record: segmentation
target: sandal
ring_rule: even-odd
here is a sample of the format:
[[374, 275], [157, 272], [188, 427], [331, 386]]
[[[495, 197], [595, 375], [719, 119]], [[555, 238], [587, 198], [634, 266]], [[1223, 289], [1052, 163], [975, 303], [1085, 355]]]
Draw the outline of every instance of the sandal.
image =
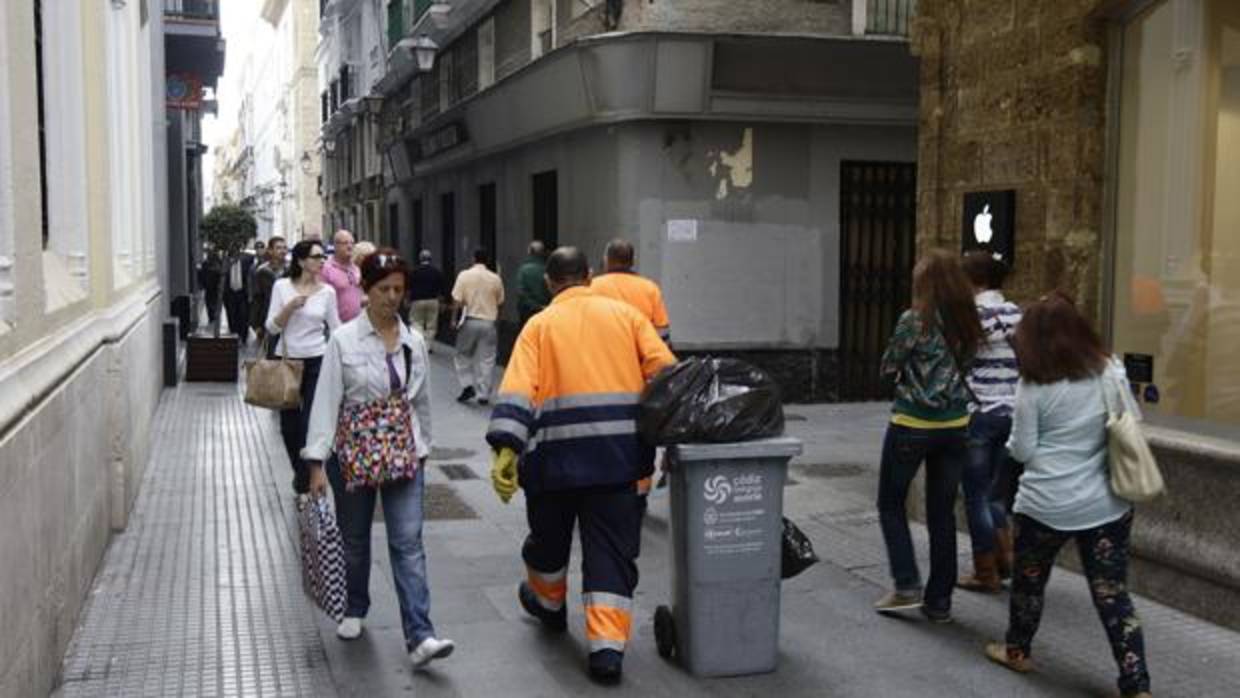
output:
[[985, 648], [987, 658], [1017, 673], [1030, 673], [1034, 668], [1031, 659], [1022, 651], [1016, 648], [1010, 647], [1003, 643], [988, 643]]

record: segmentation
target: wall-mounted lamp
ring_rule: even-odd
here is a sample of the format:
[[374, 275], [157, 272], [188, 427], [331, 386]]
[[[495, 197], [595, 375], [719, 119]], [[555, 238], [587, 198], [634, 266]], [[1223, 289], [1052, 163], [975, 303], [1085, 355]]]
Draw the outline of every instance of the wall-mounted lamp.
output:
[[300, 168], [303, 173], [307, 175], [311, 173], [313, 165], [313, 160], [309, 150], [305, 150], [299, 160]]
[[419, 72], [428, 72], [433, 69], [435, 57], [439, 47], [427, 34], [421, 34], [413, 41], [413, 48], [417, 63]]

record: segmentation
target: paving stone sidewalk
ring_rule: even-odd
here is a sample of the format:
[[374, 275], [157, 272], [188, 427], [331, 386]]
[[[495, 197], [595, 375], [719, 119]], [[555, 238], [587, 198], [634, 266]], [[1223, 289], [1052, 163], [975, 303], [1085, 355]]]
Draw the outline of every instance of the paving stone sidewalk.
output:
[[[525, 530], [523, 499], [502, 506], [489, 488], [489, 457], [482, 439], [487, 411], [457, 404], [449, 356], [440, 348], [433, 357], [434, 451], [429, 469], [426, 529], [433, 617], [440, 634], [458, 641], [457, 653], [422, 674], [411, 673], [404, 653], [382, 521], [376, 521], [371, 611], [362, 639], [346, 643], [335, 639], [332, 624], [312, 609], [301, 594], [288, 471], [272, 414], [243, 405], [233, 385], [185, 385], [164, 394], [153, 458], [129, 529], [113, 541], [64, 664], [63, 696], [415, 696], [508, 697], [607, 695], [644, 696], [1113, 696], [1113, 662], [1081, 576], [1056, 569], [1035, 650], [1039, 672], [1019, 677], [986, 662], [979, 654], [983, 641], [1000, 637], [1007, 622], [1006, 596], [955, 595], [955, 624], [935, 627], [915, 616], [893, 619], [876, 616], [869, 606], [887, 584], [885, 557], [873, 505], [878, 445], [886, 418], [885, 405], [789, 405], [789, 431], [806, 442], [806, 453], [793, 463], [784, 509], [810, 535], [824, 562], [783, 586], [780, 668], [773, 675], [697, 680], [655, 653], [651, 614], [669, 598], [671, 558], [666, 489], [654, 492], [644, 533], [633, 642], [626, 658], [625, 681], [617, 688], [599, 689], [583, 675], [584, 645], [576, 572], [570, 576], [570, 634], [549, 637], [519, 610], [514, 588], [523, 571], [518, 552]], [[1240, 635], [1140, 598], [1154, 687], [1158, 696], [1235, 696], [1240, 685]], [[914, 526], [914, 539], [924, 554], [924, 529]]]

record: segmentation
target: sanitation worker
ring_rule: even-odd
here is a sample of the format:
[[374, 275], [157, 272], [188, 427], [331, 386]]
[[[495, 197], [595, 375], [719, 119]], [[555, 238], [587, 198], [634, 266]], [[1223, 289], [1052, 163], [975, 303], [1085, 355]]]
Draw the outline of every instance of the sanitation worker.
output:
[[625, 240], [617, 238], [608, 243], [605, 249], [605, 273], [594, 278], [590, 287], [599, 294], [626, 302], [638, 310], [648, 319], [665, 342], [670, 342], [670, 323], [660, 287], [653, 281], [637, 274], [634, 270], [635, 255], [633, 245]]
[[506, 503], [520, 486], [525, 491], [529, 532], [521, 552], [528, 574], [517, 590], [522, 608], [552, 630], [566, 630], [567, 573], [574, 523], [578, 527], [583, 559], [583, 593], [590, 676], [603, 683], [620, 680], [624, 650], [630, 634], [632, 595], [637, 582], [641, 522], [652, 471], [652, 449], [640, 443], [636, 423], [638, 399], [647, 379], [676, 360], [648, 320], [629, 305], [592, 292], [587, 258], [577, 248], [560, 247], [548, 257], [544, 278], [553, 298], [548, 308], [530, 318], [518, 337], [500, 389], [486, 436], [495, 453], [491, 479], [498, 496]]

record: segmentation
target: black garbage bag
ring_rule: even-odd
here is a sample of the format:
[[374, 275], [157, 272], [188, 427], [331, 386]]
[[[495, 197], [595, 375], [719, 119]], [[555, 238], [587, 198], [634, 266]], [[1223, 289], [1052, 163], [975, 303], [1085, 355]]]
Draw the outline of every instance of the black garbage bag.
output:
[[743, 361], [727, 358], [693, 357], [666, 368], [652, 379], [643, 392], [639, 408], [638, 427], [643, 440], [652, 446], [685, 443], [744, 441], [781, 435], [784, 429], [784, 419], [778, 386], [767, 373]]
[[781, 578], [786, 579], [794, 577], [815, 563], [819, 561], [807, 536], [790, 520], [784, 517], [782, 521], [782, 545]]

